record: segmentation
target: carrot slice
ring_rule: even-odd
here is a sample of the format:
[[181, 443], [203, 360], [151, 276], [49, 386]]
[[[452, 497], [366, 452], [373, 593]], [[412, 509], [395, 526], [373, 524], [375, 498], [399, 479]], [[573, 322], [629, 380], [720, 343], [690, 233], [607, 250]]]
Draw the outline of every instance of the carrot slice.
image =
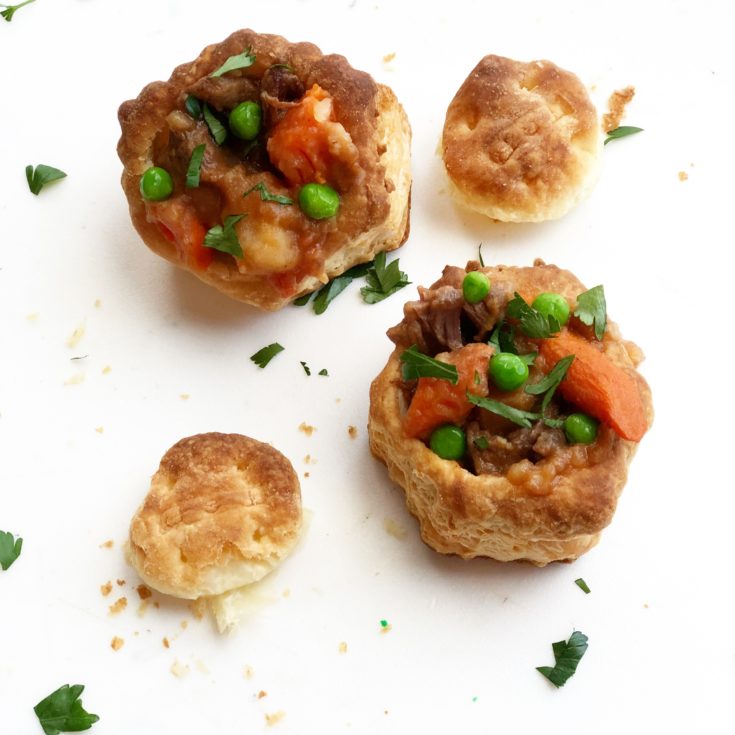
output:
[[[456, 365], [458, 373], [458, 383], [454, 385], [446, 380], [435, 378], [420, 378], [415, 393], [406, 413], [403, 429], [408, 437], [425, 439], [433, 429], [445, 423], [461, 424], [474, 407], [466, 398], [466, 392], [483, 396], [487, 396], [487, 373], [489, 360], [493, 353], [493, 348], [484, 343], [468, 344], [447, 356], [437, 356], [437, 359]], [[479, 384], [474, 381], [476, 372], [479, 377]]]
[[155, 210], [151, 207], [160, 228], [165, 237], [176, 245], [179, 252], [179, 257], [185, 261], [189, 267], [200, 270], [205, 270], [213, 260], [213, 253], [211, 249], [204, 247], [204, 241], [207, 231], [188, 205], [175, 199], [165, 203], [155, 204]]
[[637, 382], [632, 375], [613, 363], [606, 355], [595, 348], [585, 339], [564, 329], [557, 337], [543, 340], [540, 346], [540, 354], [549, 369], [565, 356], [574, 355], [574, 360], [558, 389], [563, 397], [602, 422], [609, 424], [618, 435], [627, 440], [638, 442], [646, 432], [648, 425], [645, 409]]

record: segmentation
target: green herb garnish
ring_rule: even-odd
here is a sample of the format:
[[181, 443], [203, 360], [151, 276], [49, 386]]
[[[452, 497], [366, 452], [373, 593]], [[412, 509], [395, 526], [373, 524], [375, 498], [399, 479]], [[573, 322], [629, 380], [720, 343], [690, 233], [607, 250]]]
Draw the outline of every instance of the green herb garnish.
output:
[[597, 340], [602, 340], [606, 327], [606, 302], [603, 285], [599, 285], [581, 294], [577, 298], [577, 306], [574, 313], [585, 325], [590, 326], [594, 324], [594, 333]]
[[234, 225], [247, 215], [241, 214], [227, 216], [223, 225], [217, 225], [213, 227], [206, 233], [203, 246], [227, 253], [239, 258], [243, 257], [243, 251], [235, 230]]
[[558, 386], [565, 376], [570, 366], [574, 359], [574, 355], [568, 355], [558, 361], [552, 369], [546, 376], [536, 383], [527, 385], [524, 389], [526, 393], [533, 395], [545, 394], [542, 401], [541, 412], [544, 413]]
[[0, 16], [2, 16], [6, 21], [10, 22], [13, 17], [15, 12], [19, 9], [35, 1], [36, 0], [26, 0], [16, 5], [10, 5], [0, 4], [0, 7], [6, 8], [0, 12]]
[[383, 630], [387, 629], [389, 626], [388, 620], [382, 619], [378, 622], [380, 622], [380, 625]]
[[235, 70], [249, 67], [253, 65], [256, 59], [255, 54], [252, 54], [250, 48], [240, 54], [231, 56], [217, 70], [209, 75], [214, 78], [219, 77], [228, 72]]
[[587, 584], [583, 578], [579, 578], [575, 580], [575, 584], [583, 591], [586, 593], [584, 594], [589, 594], [591, 591]]
[[185, 101], [185, 108], [188, 114], [193, 118], [197, 120], [201, 119], [203, 113], [201, 101], [192, 95], [188, 95]]
[[23, 541], [21, 537], [15, 538], [11, 532], [0, 531], [0, 566], [4, 572], [14, 563], [21, 553]]
[[425, 377], [430, 377], [447, 380], [455, 386], [458, 382], [459, 378], [456, 366], [451, 364], [440, 361], [430, 357], [419, 351], [416, 345], [413, 345], [401, 354], [399, 359], [403, 363], [402, 368], [402, 376], [404, 380], [410, 380]]
[[292, 301], [292, 305], [297, 306], [303, 306], [307, 304], [313, 296], [315, 292], [312, 291], [305, 294]]
[[307, 376], [311, 376], [311, 371], [306, 362], [302, 361], [299, 362], [302, 366]]
[[186, 187], [191, 188], [195, 188], [199, 187], [200, 181], [200, 174], [201, 166], [204, 154], [206, 148], [206, 144], [200, 144], [193, 149], [186, 175]]
[[621, 126], [607, 132], [607, 136], [604, 141], [604, 145], [607, 145], [610, 141], [629, 136], [643, 131], [643, 129], [635, 126]]
[[326, 368], [324, 368], [319, 371], [318, 375], [323, 376], [329, 376], [328, 372]]
[[[374, 262], [370, 262], [354, 266], [333, 279], [319, 290], [313, 304], [313, 309], [316, 314], [320, 314], [324, 313], [333, 299], [343, 291], [354, 279], [365, 275], [372, 266]], [[305, 296], [297, 300], [298, 301], [305, 298]]]
[[250, 355], [250, 360], [254, 362], [259, 368], [265, 368], [269, 363], [278, 353], [282, 352], [285, 348], [278, 343], [273, 343], [261, 349], [251, 356]]
[[364, 301], [370, 305], [381, 301], [396, 292], [410, 283], [405, 273], [399, 270], [399, 258], [396, 259], [386, 266], [386, 255], [384, 251], [375, 256], [374, 267], [367, 272], [366, 276], [367, 286], [361, 288], [361, 293]]
[[294, 200], [286, 196], [272, 194], [267, 190], [266, 186], [263, 182], [259, 182], [243, 194], [244, 198], [254, 191], [259, 191], [261, 200], [264, 201], [270, 201], [285, 205], [292, 205]]
[[478, 259], [480, 263], [481, 267], [485, 268], [484, 258], [483, 260], [482, 251], [482, 243], [480, 243], [478, 247]]
[[541, 419], [541, 414], [514, 408], [499, 401], [492, 399], [474, 395], [467, 392], [466, 397], [473, 404], [509, 420], [514, 423], [525, 428], [531, 428], [533, 421]]
[[554, 667], [537, 667], [537, 670], [554, 684], [557, 688], [563, 686], [576, 671], [579, 662], [588, 648], [588, 637], [579, 631], [575, 631], [566, 642], [562, 640], [552, 644], [555, 661]]
[[538, 352], [525, 353], [527, 354], [518, 355], [522, 362], [524, 362], [527, 366], [531, 366], [534, 364], [535, 360], [538, 355]]
[[483, 436], [478, 436], [473, 441], [474, 446], [479, 450], [485, 450], [489, 448], [489, 443], [487, 437]]
[[27, 180], [30, 190], [34, 195], [38, 195], [42, 188], [47, 184], [66, 177], [66, 173], [56, 168], [42, 164], [40, 164], [34, 169], [33, 165], [28, 165], [25, 170]]
[[560, 331], [561, 327], [557, 319], [553, 315], [545, 316], [531, 306], [515, 291], [514, 297], [507, 306], [506, 312], [508, 316], [519, 321], [521, 330], [530, 338], [547, 338]]
[[226, 129], [210, 109], [206, 102], [203, 106], [203, 116], [216, 143], [220, 145], [224, 142], [227, 136], [227, 131]]
[[90, 714], [84, 710], [80, 697], [84, 689], [84, 685], [74, 685], [70, 687], [68, 684], [62, 686], [36, 705], [34, 710], [46, 735], [57, 735], [61, 732], [75, 732], [89, 729], [100, 718], [95, 714]]

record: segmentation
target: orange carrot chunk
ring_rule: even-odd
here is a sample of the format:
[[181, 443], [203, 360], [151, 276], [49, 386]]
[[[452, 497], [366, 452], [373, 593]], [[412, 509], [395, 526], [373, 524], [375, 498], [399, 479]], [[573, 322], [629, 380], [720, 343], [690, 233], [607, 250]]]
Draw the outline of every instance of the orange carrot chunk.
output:
[[[483, 396], [487, 395], [487, 373], [489, 360], [493, 353], [493, 348], [484, 343], [473, 343], [445, 356], [439, 355], [436, 359], [456, 365], [458, 373], [458, 382], [455, 386], [447, 380], [436, 378], [420, 378], [414, 395], [405, 417], [404, 430], [408, 437], [425, 439], [435, 427], [448, 423], [461, 424], [473, 409], [473, 405], [466, 399], [466, 392]], [[476, 383], [475, 374], [480, 378]]]
[[165, 237], [176, 245], [180, 257], [189, 267], [199, 270], [206, 270], [212, 261], [214, 256], [212, 249], [204, 246], [204, 241], [207, 231], [191, 208], [183, 202], [173, 199], [150, 208]]
[[549, 369], [565, 356], [574, 355], [574, 360], [558, 389], [563, 397], [602, 422], [609, 424], [618, 435], [627, 440], [639, 442], [648, 428], [646, 413], [636, 379], [632, 375], [613, 363], [606, 355], [595, 348], [585, 339], [564, 329], [557, 337], [543, 340], [540, 345], [540, 357]]

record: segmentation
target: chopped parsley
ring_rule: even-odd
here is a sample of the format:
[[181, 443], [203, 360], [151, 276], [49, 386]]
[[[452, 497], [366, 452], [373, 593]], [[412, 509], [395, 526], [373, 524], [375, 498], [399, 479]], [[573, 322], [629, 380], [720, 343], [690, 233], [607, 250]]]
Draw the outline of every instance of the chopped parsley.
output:
[[587, 584], [583, 578], [579, 578], [575, 580], [575, 584], [583, 591], [586, 593], [584, 594], [590, 594], [591, 591]]
[[478, 259], [480, 263], [480, 264], [484, 269], [485, 265], [484, 260], [482, 254], [482, 243], [480, 243], [478, 247]]
[[542, 314], [531, 306], [515, 291], [514, 298], [508, 303], [506, 312], [509, 317], [519, 321], [521, 329], [525, 335], [531, 338], [547, 338], [560, 331], [561, 326], [556, 318], [550, 315], [546, 316]]
[[396, 259], [386, 266], [386, 254], [383, 250], [375, 258], [373, 268], [367, 271], [366, 276], [367, 285], [361, 288], [362, 299], [369, 304], [373, 304], [383, 300], [409, 284], [406, 274], [399, 269], [399, 258]]
[[26, 0], [16, 5], [10, 5], [0, 4], [0, 7], [6, 8], [0, 12], [0, 16], [2, 16], [7, 22], [11, 21], [16, 11], [21, 8], [35, 1], [36, 0]]
[[300, 361], [300, 363], [304, 370], [307, 376], [311, 376], [311, 371], [306, 362], [302, 361]]
[[402, 376], [404, 380], [410, 380], [423, 377], [432, 377], [447, 380], [455, 386], [458, 382], [459, 378], [456, 366], [448, 363], [442, 362], [420, 352], [415, 344], [401, 354], [399, 359], [403, 363], [402, 368]]
[[224, 225], [217, 225], [213, 227], [206, 233], [203, 246], [227, 253], [239, 258], [243, 257], [243, 251], [234, 228], [235, 224], [247, 215], [241, 214], [239, 215], [232, 215], [225, 217]]
[[34, 168], [31, 164], [25, 168], [26, 176], [30, 191], [37, 196], [44, 186], [52, 182], [66, 177], [68, 175], [59, 169], [42, 164], [40, 164]]
[[226, 129], [210, 109], [206, 102], [203, 106], [203, 113], [204, 119], [216, 143], [220, 145], [224, 142], [227, 136], [227, 131]]
[[292, 205], [294, 200], [286, 196], [273, 194], [268, 191], [265, 184], [262, 181], [256, 184], [243, 194], [244, 198], [254, 191], [259, 191], [261, 200], [275, 202], [284, 205]]
[[269, 363], [278, 353], [282, 352], [285, 348], [278, 343], [272, 343], [258, 351], [250, 357], [250, 360], [254, 362], [259, 368], [265, 368]]
[[199, 99], [191, 95], [188, 95], [185, 101], [185, 108], [188, 114], [193, 118], [197, 120], [201, 119], [203, 114], [202, 105]]
[[643, 128], [632, 126], [621, 126], [607, 132], [607, 136], [604, 141], [604, 145], [607, 145], [610, 141], [636, 134], [643, 131]]
[[255, 63], [256, 58], [255, 54], [251, 53], [251, 49], [249, 48], [240, 54], [231, 56], [215, 71], [209, 76], [215, 78], [234, 70], [250, 67]]
[[541, 412], [544, 413], [554, 394], [558, 386], [564, 378], [568, 370], [574, 359], [574, 355], [568, 355], [558, 361], [548, 374], [538, 382], [525, 387], [525, 392], [532, 395], [536, 395], [545, 394], [542, 401]]
[[579, 631], [574, 631], [568, 641], [560, 641], [552, 644], [555, 661], [554, 667], [544, 666], [536, 669], [558, 688], [564, 685], [567, 681], [576, 671], [578, 664], [588, 648], [588, 637]]
[[379, 622], [382, 630], [387, 630], [390, 626], [389, 622], [385, 619], [382, 619]]
[[489, 443], [487, 437], [482, 435], [477, 437], [473, 440], [473, 445], [479, 450], [485, 450], [489, 448]]
[[319, 371], [318, 375], [323, 376], [329, 376], [329, 374], [326, 368], [324, 368]]
[[[318, 291], [313, 304], [313, 309], [316, 314], [320, 314], [324, 313], [334, 298], [338, 295], [356, 278], [364, 276], [374, 263], [370, 262], [354, 266], [330, 281]], [[296, 301], [301, 301], [302, 297]]]
[[0, 566], [4, 572], [14, 563], [21, 554], [23, 539], [19, 537], [15, 538], [13, 534], [9, 532], [0, 531]]
[[84, 689], [83, 685], [75, 685], [71, 686], [67, 685], [62, 686], [37, 704], [34, 710], [46, 735], [57, 735], [61, 732], [75, 732], [89, 729], [100, 718], [95, 714], [88, 713], [84, 709], [80, 697]]
[[496, 400], [475, 395], [467, 392], [465, 397], [473, 404], [509, 420], [518, 425], [525, 428], [531, 428], [533, 421], [541, 419], [541, 414], [522, 410], [513, 407]]
[[577, 306], [574, 313], [585, 325], [590, 326], [594, 325], [594, 333], [597, 340], [602, 340], [606, 327], [606, 302], [603, 285], [599, 285], [581, 294], [577, 298]]
[[195, 188], [199, 187], [200, 181], [200, 174], [201, 166], [204, 154], [206, 148], [206, 144], [200, 144], [193, 149], [186, 175], [186, 188]]

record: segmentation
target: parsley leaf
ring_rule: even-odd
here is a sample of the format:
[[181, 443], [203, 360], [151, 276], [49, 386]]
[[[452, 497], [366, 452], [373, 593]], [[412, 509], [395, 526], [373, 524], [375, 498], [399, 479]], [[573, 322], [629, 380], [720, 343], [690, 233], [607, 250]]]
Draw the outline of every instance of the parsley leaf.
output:
[[306, 362], [302, 361], [299, 362], [302, 366], [307, 376], [311, 376], [311, 371]]
[[402, 363], [402, 376], [404, 380], [410, 380], [423, 377], [432, 377], [447, 380], [455, 386], [458, 382], [459, 378], [456, 366], [451, 364], [440, 361], [430, 357], [419, 351], [416, 345], [412, 345], [399, 356]]
[[576, 671], [579, 662], [588, 648], [588, 637], [579, 631], [574, 631], [568, 641], [560, 641], [552, 644], [555, 661], [554, 667], [537, 667], [537, 670], [558, 688], [564, 685], [567, 681]]
[[518, 425], [525, 428], [531, 428], [532, 422], [541, 418], [541, 414], [526, 411], [515, 408], [493, 399], [480, 397], [467, 392], [465, 397], [473, 404], [509, 420]]
[[8, 532], [0, 531], [0, 566], [4, 572], [14, 563], [21, 553], [23, 538], [15, 538], [12, 533]]
[[503, 321], [496, 326], [488, 340], [488, 344], [492, 345], [495, 349], [495, 353], [503, 352], [517, 354], [517, 350], [514, 342], [515, 328]]
[[479, 450], [485, 450], [489, 448], [489, 443], [487, 437], [483, 435], [476, 437], [473, 441], [474, 446]]
[[482, 243], [480, 243], [478, 247], [478, 259], [480, 263], [480, 264], [484, 269], [485, 265], [484, 260], [482, 254]]
[[329, 376], [328, 372], [326, 368], [324, 368], [319, 371], [318, 375], [323, 376]]
[[544, 413], [558, 386], [565, 376], [570, 366], [574, 359], [574, 355], [568, 355], [558, 361], [549, 373], [537, 383], [527, 385], [524, 389], [526, 393], [533, 395], [545, 394], [542, 401], [541, 412]]
[[42, 164], [40, 164], [34, 169], [33, 165], [28, 165], [25, 170], [27, 180], [30, 190], [34, 195], [38, 195], [42, 188], [47, 184], [66, 177], [66, 173], [56, 168]]
[[203, 115], [205, 120], [216, 143], [220, 145], [224, 142], [227, 136], [227, 131], [226, 129], [210, 109], [206, 102], [203, 106]]
[[315, 293], [313, 291], [305, 294], [292, 301], [292, 305], [297, 306], [303, 306], [307, 304]]
[[269, 363], [278, 353], [282, 352], [285, 348], [278, 343], [272, 343], [258, 351], [250, 357], [250, 360], [254, 362], [259, 368], [265, 368]]
[[575, 580], [575, 584], [582, 590], [586, 593], [584, 594], [590, 594], [591, 591], [587, 584], [583, 578], [579, 578]]
[[259, 182], [243, 194], [244, 198], [257, 189], [260, 193], [260, 197], [262, 201], [270, 201], [285, 205], [292, 205], [294, 200], [286, 196], [272, 194], [267, 190], [266, 186], [263, 182]]
[[629, 136], [643, 131], [643, 129], [635, 126], [621, 126], [607, 132], [607, 136], [604, 141], [604, 145], [607, 145], [610, 141]]
[[79, 698], [84, 689], [84, 685], [74, 685], [70, 687], [68, 684], [62, 686], [36, 705], [34, 710], [46, 735], [57, 735], [61, 732], [74, 732], [88, 729], [100, 718], [95, 714], [91, 714], [85, 711]]
[[[313, 309], [316, 314], [320, 314], [324, 313], [333, 299], [343, 291], [354, 279], [365, 275], [372, 266], [374, 262], [368, 262], [354, 266], [333, 279], [319, 290], [313, 304]], [[295, 301], [301, 302], [307, 296], [303, 296]]]
[[521, 329], [529, 338], [547, 338], [560, 331], [561, 327], [556, 318], [552, 316], [545, 316], [531, 306], [515, 291], [514, 297], [507, 305], [506, 313], [509, 317], [519, 320]]
[[538, 351], [524, 354], [518, 356], [521, 360], [525, 364], [530, 367], [534, 364], [535, 360], [538, 355]]
[[191, 95], [188, 95], [185, 101], [185, 107], [188, 114], [193, 118], [197, 120], [201, 119], [203, 113], [202, 106], [200, 100], [195, 97]]
[[200, 144], [193, 149], [186, 175], [186, 187], [191, 188], [195, 188], [199, 187], [200, 181], [200, 174], [201, 166], [206, 146], [205, 144]]
[[252, 54], [250, 48], [240, 54], [231, 56], [225, 61], [223, 65], [209, 75], [214, 78], [219, 77], [228, 72], [235, 70], [249, 67], [253, 65], [256, 59], [255, 54]]
[[606, 301], [604, 293], [604, 289], [601, 284], [581, 294], [577, 298], [577, 307], [574, 312], [574, 316], [577, 316], [582, 322], [588, 326], [594, 325], [594, 332], [597, 340], [602, 340], [606, 327]]
[[410, 283], [405, 273], [399, 270], [399, 258], [396, 259], [386, 266], [386, 255], [384, 251], [376, 255], [373, 268], [368, 271], [366, 275], [367, 286], [361, 288], [361, 293], [364, 301], [370, 305], [381, 301], [396, 292]]
[[203, 246], [215, 249], [222, 252], [228, 253], [236, 257], [243, 257], [243, 252], [235, 230], [234, 225], [247, 215], [241, 214], [239, 215], [232, 215], [225, 217], [224, 225], [217, 225], [213, 227], [206, 233]]
[[12, 19], [15, 12], [19, 9], [35, 1], [36, 0], [26, 0], [16, 5], [8, 5], [0, 4], [5, 10], [0, 11], [0, 15], [9, 23]]

